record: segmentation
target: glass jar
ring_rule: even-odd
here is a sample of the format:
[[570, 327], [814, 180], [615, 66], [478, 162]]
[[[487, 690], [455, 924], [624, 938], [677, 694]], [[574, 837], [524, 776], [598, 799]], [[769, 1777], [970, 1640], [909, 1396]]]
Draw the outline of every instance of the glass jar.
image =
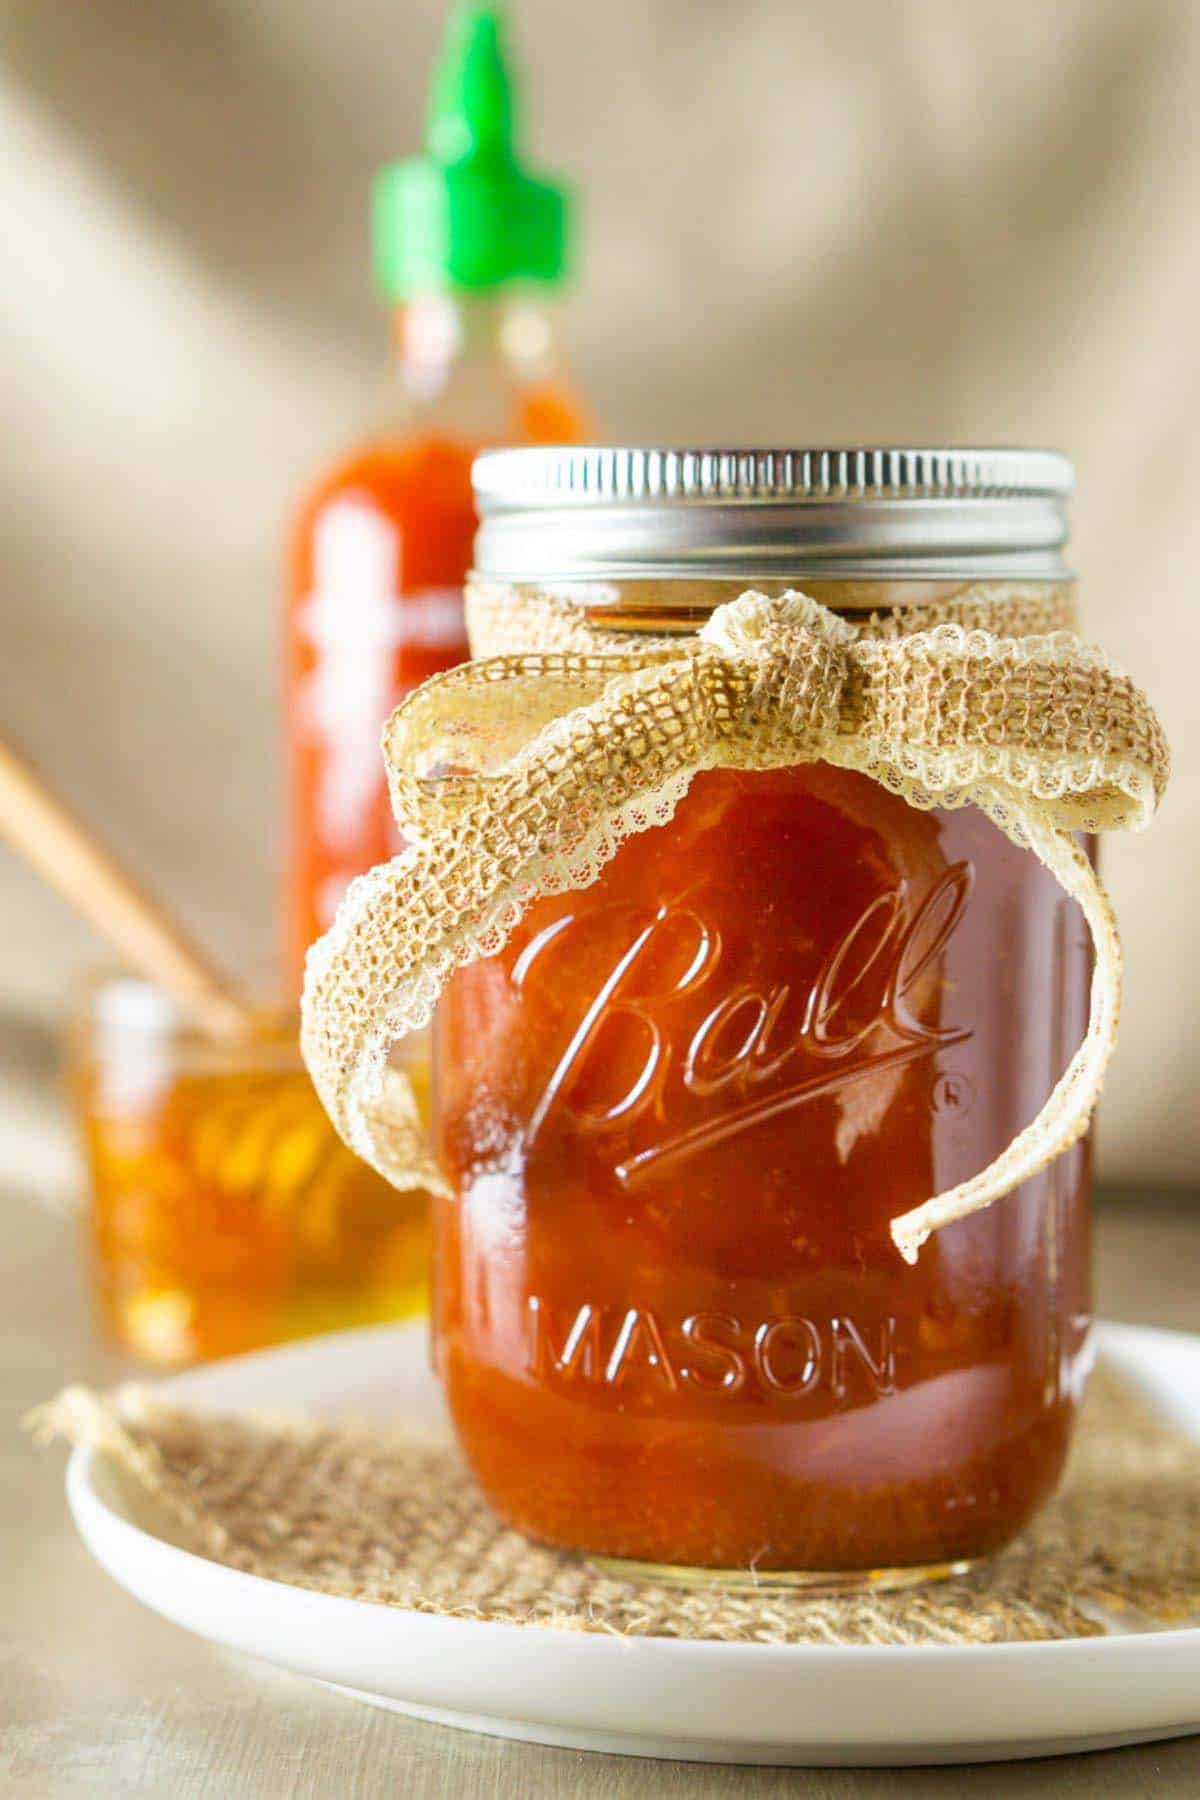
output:
[[[992, 1207], [938, 1231], [909, 1267], [894, 1248], [888, 1222], [989, 1163], [1037, 1112], [1086, 1028], [1090, 956], [1084, 920], [1045, 868], [974, 808], [921, 812], [863, 775], [816, 763], [776, 772], [709, 771], [696, 777], [670, 823], [629, 838], [588, 888], [535, 902], [500, 952], [456, 972], [435, 1017], [434, 1141], [451, 1193], [435, 1205], [434, 1352], [458, 1436], [491, 1504], [513, 1525], [543, 1541], [632, 1562], [826, 1584], [909, 1580], [961, 1565], [1010, 1541], [1056, 1486], [1085, 1374], [1089, 1325], [1089, 1151], [1082, 1143]], [[960, 600], [971, 583], [1014, 584], [1033, 607], [1070, 608], [1069, 578], [1059, 559], [1070, 467], [1048, 456], [886, 453], [851, 458], [566, 452], [491, 455], [479, 463], [478, 576], [514, 595], [542, 592], [620, 633], [686, 631], [743, 589], [800, 589], [849, 616], [903, 631], [905, 611]]]
[[[71, 1037], [69, 1077], [91, 1183], [88, 1223], [101, 1316], [112, 1337], [133, 1355], [166, 1366], [236, 1353], [331, 1328], [372, 1323], [420, 1312], [426, 1304], [429, 1224], [425, 1193], [399, 1194], [341, 1145], [299, 1057], [294, 1020], [283, 1014], [250, 1041], [217, 1041], [185, 1025], [170, 997], [142, 981], [115, 977], [92, 986], [79, 1009]], [[424, 1045], [410, 1039], [405, 1066], [419, 1093], [426, 1086]]]

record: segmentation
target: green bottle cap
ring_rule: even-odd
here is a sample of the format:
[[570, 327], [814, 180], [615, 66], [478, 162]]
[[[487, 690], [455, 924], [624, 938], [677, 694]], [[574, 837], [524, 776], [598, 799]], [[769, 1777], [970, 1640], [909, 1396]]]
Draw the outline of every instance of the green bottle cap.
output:
[[565, 273], [570, 198], [565, 188], [535, 179], [522, 169], [514, 149], [514, 104], [496, 8], [464, 3], [454, 11], [432, 86], [424, 155], [385, 165], [376, 176], [373, 194], [374, 265], [378, 285], [389, 301], [443, 289], [486, 290], [510, 281], [558, 282]]

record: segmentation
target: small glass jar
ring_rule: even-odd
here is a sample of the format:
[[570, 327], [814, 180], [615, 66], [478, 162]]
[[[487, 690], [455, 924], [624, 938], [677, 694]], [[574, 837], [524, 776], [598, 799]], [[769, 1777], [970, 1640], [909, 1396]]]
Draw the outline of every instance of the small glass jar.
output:
[[[341, 1145], [299, 1058], [294, 1021], [282, 1014], [248, 1042], [216, 1041], [187, 1026], [168, 996], [140, 980], [113, 977], [88, 989], [70, 1037], [69, 1079], [92, 1186], [88, 1222], [101, 1315], [114, 1340], [144, 1361], [168, 1365], [236, 1353], [335, 1327], [367, 1324], [420, 1312], [426, 1304], [429, 1227], [427, 1195], [398, 1193]], [[425, 1064], [423, 1045], [409, 1042], [407, 1068], [420, 1092]]]
[[[908, 1267], [889, 1236], [889, 1221], [984, 1167], [1034, 1116], [1084, 1033], [1091, 961], [1083, 918], [1046, 870], [974, 808], [921, 812], [862, 775], [816, 763], [775, 772], [699, 774], [669, 824], [630, 837], [588, 888], [535, 902], [502, 951], [455, 973], [434, 1022], [434, 1142], [452, 1193], [435, 1204], [434, 1350], [457, 1433], [492, 1506], [533, 1538], [631, 1562], [823, 1585], [900, 1582], [958, 1567], [1010, 1541], [1059, 1479], [1088, 1360], [1090, 1155], [1084, 1142], [991, 1208], [940, 1230]], [[497, 593], [547, 594], [619, 633], [693, 631], [715, 604], [746, 590], [801, 590], [857, 620], [956, 599], [981, 580], [1066, 614], [1071, 584], [1060, 559], [1070, 467], [1055, 457], [1011, 453], [703, 454], [562, 452], [495, 453], [476, 465], [482, 520], [476, 567], [494, 617]]]

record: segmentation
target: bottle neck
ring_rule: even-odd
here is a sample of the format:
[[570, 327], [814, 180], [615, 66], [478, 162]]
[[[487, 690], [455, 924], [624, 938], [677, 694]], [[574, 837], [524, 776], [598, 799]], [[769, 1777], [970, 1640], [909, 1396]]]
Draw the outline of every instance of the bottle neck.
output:
[[499, 289], [479, 294], [431, 294], [414, 297], [398, 306], [393, 315], [389, 387], [395, 395], [417, 412], [452, 410], [465, 429], [474, 429], [476, 416], [485, 430], [493, 424], [493, 414], [507, 406], [513, 391], [558, 380], [562, 366], [556, 305], [549, 295], [528, 289]]

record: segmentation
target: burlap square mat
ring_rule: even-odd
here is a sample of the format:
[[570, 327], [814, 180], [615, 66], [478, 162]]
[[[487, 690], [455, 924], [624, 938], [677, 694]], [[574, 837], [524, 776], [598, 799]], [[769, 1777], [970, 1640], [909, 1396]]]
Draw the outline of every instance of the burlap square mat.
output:
[[37, 1433], [101, 1447], [118, 1459], [127, 1477], [169, 1515], [172, 1536], [218, 1563], [306, 1589], [431, 1613], [557, 1629], [765, 1643], [956, 1644], [1063, 1638], [1200, 1621], [1200, 1444], [1172, 1427], [1101, 1367], [1091, 1384], [1066, 1480], [1058, 1496], [1017, 1544], [963, 1578], [892, 1593], [828, 1597], [771, 1590], [733, 1593], [613, 1578], [579, 1557], [535, 1545], [504, 1526], [489, 1509], [449, 1440], [356, 1422], [327, 1422], [261, 1415], [220, 1416], [173, 1407], [142, 1388], [106, 1396], [72, 1387], [33, 1418]]

